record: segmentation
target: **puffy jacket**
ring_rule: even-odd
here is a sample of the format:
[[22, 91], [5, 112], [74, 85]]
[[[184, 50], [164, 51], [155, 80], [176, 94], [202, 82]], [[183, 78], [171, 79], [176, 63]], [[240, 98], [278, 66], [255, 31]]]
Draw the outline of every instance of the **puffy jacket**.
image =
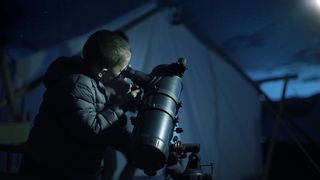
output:
[[109, 105], [107, 97], [105, 95], [105, 89], [102, 83], [92, 78], [86, 69], [83, 59], [79, 56], [75, 56], [69, 58], [65, 57], [59, 58], [50, 65], [44, 77], [44, 84], [46, 88], [40, 109], [35, 119], [34, 126], [31, 131], [29, 136], [28, 143], [33, 152], [34, 156], [30, 158], [24, 158], [26, 166], [40, 168], [51, 171], [61, 173], [78, 172], [92, 174], [99, 168], [101, 159], [103, 157], [106, 145], [113, 141], [117, 141], [119, 137], [127, 138], [128, 134], [123, 135], [120, 129], [115, 130], [114, 124], [118, 119], [116, 114]]

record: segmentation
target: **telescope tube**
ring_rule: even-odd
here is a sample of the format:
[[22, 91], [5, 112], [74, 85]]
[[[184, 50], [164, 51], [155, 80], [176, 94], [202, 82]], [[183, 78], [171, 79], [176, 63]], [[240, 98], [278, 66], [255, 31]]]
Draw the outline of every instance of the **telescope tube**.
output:
[[136, 122], [132, 133], [134, 162], [137, 167], [147, 171], [155, 171], [160, 169], [165, 165], [168, 158], [169, 150], [169, 143], [172, 138], [175, 125], [177, 121], [177, 114], [181, 105], [178, 99], [182, 89], [182, 85], [181, 78], [177, 76], [166, 76], [162, 77], [159, 77], [154, 86], [146, 90], [142, 103], [141, 109], [136, 118]]

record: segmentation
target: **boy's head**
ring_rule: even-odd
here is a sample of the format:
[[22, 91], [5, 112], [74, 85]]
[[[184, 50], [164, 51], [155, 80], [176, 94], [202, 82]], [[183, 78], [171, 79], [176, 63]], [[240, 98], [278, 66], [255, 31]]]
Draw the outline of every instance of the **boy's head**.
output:
[[83, 48], [83, 55], [85, 60], [85, 64], [89, 67], [91, 72], [96, 78], [108, 80], [114, 79], [116, 77], [127, 67], [131, 58], [131, 54], [130, 47], [127, 40], [125, 39], [118, 33], [107, 30], [101, 30], [92, 34], [86, 42]]

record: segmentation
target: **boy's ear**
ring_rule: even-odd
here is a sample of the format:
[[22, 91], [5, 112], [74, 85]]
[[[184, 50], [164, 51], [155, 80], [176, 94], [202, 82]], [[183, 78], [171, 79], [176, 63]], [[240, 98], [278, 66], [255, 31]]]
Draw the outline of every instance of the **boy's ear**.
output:
[[98, 74], [99, 79], [100, 78], [104, 77], [102, 76], [109, 70], [107, 68], [103, 68], [103, 70], [102, 68]]

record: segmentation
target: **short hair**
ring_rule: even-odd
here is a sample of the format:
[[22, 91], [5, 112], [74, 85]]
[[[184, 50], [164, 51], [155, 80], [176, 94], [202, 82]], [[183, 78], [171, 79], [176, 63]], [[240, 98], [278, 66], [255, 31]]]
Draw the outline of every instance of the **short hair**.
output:
[[91, 64], [101, 64], [107, 68], [112, 67], [118, 64], [126, 56], [131, 52], [130, 47], [128, 41], [119, 35], [118, 33], [107, 30], [99, 30], [92, 34], [88, 39], [85, 44], [83, 48], [83, 53], [84, 59], [86, 64], [90, 65]]

